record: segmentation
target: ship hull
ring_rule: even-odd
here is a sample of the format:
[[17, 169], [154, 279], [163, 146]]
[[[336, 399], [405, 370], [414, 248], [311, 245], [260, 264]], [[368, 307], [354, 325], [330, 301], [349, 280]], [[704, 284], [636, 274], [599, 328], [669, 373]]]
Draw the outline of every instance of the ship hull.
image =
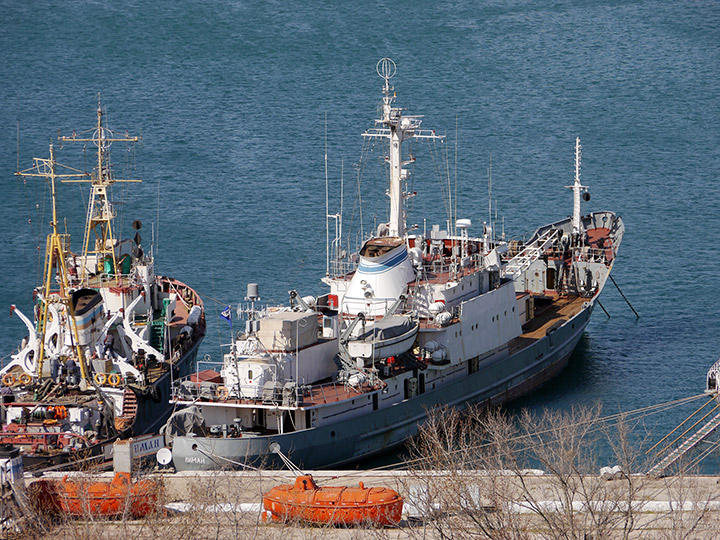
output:
[[[145, 434], [158, 432], [160, 427], [166, 422], [172, 412], [173, 407], [168, 401], [173, 380], [169, 371], [157, 379], [154, 384], [159, 393], [155, 395], [161, 398], [153, 400], [150, 396], [144, 397], [138, 397], [138, 405], [135, 420], [132, 425], [120, 432], [116, 437], [96, 443], [75, 453], [38, 453], [26, 452], [22, 453], [23, 465], [26, 470], [38, 470], [53, 467], [62, 469], [65, 464], [73, 464], [79, 459], [85, 459], [101, 455], [109, 458], [115, 439], [124, 439]], [[198, 349], [202, 339], [198, 339], [176, 363], [178, 377], [188, 375], [193, 371], [196, 361]]]
[[169, 403], [173, 378], [186, 376], [193, 372], [195, 367], [199, 347], [201, 339], [195, 342], [176, 363], [176, 372], [172, 378], [170, 371], [162, 375], [154, 384], [159, 393], [154, 400], [149, 396], [139, 399], [136, 417], [131, 427], [133, 437], [149, 433], [157, 433], [162, 425], [166, 422], [172, 412], [173, 405]]
[[552, 379], [566, 366], [589, 321], [595, 302], [589, 300], [578, 313], [551, 333], [509, 356], [499, 359], [452, 383], [429, 389], [414, 397], [356, 418], [320, 427], [278, 435], [255, 436], [251, 435], [235, 438], [191, 437], [181, 436], [174, 439], [172, 445], [174, 464], [177, 470], [214, 470], [220, 468], [237, 468], [247, 463], [272, 468], [283, 467], [280, 458], [269, 450], [271, 443], [278, 443], [281, 449], [296, 465], [308, 469], [320, 469], [346, 465], [376, 454], [385, 452], [417, 434], [419, 427], [426, 418], [428, 409], [439, 406], [462, 408], [475, 403], [497, 404], [509, 402], [530, 392]]

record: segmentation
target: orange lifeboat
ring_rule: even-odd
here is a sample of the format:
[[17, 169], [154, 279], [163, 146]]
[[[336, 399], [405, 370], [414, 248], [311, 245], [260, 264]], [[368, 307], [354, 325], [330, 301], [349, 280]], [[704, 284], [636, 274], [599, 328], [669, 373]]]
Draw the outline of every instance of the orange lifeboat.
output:
[[30, 499], [36, 508], [52, 513], [60, 513], [73, 516], [119, 516], [127, 513], [135, 517], [143, 517], [151, 513], [156, 506], [159, 493], [159, 484], [153, 481], [141, 480], [133, 483], [129, 473], [116, 473], [112, 481], [108, 482], [85, 479], [70, 479], [66, 475], [61, 481], [41, 480], [32, 483], [28, 488]]
[[357, 525], [365, 523], [375, 525], [396, 525], [401, 519], [403, 500], [396, 491], [383, 487], [365, 488], [362, 481], [358, 487], [318, 487], [311, 475], [304, 475], [296, 478], [294, 485], [281, 485], [273, 488], [263, 496], [264, 509], [269, 512], [273, 520], [280, 521], [299, 520], [322, 524]]

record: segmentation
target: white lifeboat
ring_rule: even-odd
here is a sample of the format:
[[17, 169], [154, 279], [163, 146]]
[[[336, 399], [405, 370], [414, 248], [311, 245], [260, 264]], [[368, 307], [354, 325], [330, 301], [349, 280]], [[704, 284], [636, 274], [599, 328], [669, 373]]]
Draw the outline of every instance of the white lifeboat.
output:
[[365, 328], [364, 332], [357, 336], [350, 339], [347, 345], [349, 355], [355, 358], [372, 359], [382, 359], [401, 354], [409, 350], [413, 345], [419, 329], [419, 322], [404, 315], [392, 315], [376, 321]]

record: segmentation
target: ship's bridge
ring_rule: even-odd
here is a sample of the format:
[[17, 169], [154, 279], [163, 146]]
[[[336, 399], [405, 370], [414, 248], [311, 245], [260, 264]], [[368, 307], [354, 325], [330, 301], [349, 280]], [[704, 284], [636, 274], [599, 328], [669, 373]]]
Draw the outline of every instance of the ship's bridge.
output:
[[341, 304], [343, 313], [354, 315], [362, 311], [369, 317], [384, 316], [390, 306], [406, 291], [408, 283], [414, 281], [416, 276], [404, 239], [399, 237], [377, 237], [369, 240], [365, 243], [359, 253], [359, 264]]
[[359, 252], [360, 256], [370, 258], [375, 258], [380, 257], [391, 251], [395, 248], [404, 243], [402, 239], [397, 237], [380, 237], [368, 240]]

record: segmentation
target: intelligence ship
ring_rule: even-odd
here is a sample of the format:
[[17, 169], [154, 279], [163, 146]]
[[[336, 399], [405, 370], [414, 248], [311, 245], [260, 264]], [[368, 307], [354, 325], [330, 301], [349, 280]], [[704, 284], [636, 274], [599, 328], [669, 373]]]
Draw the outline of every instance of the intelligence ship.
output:
[[[24, 179], [41, 178], [49, 183], [52, 206], [51, 233], [47, 236], [43, 282], [33, 290], [33, 312], [28, 316], [13, 304], [10, 311], [24, 323], [26, 336], [8, 364], [1, 368], [0, 442], [21, 448], [26, 468], [50, 466], [108, 453], [116, 439], [158, 431], [171, 413], [169, 399], [172, 380], [192, 372], [199, 345], [205, 334], [205, 318], [202, 300], [192, 288], [173, 278], [156, 274], [152, 253], [142, 249], [141, 221], [133, 220], [134, 238], [125, 240], [117, 238], [118, 222], [110, 188], [117, 182], [139, 182], [114, 178], [109, 150], [112, 143], [135, 142], [139, 138], [114, 133], [103, 124], [103, 108], [98, 104], [96, 125], [88, 131], [61, 138], [64, 143], [77, 142], [97, 148], [95, 166], [90, 174], [56, 164], [54, 146], [50, 145], [50, 159], [36, 159], [33, 168], [16, 173]], [[58, 182], [90, 182], [90, 192], [81, 253], [70, 252], [70, 235], [60, 231], [56, 206]]]
[[616, 259], [625, 229], [621, 218], [608, 210], [581, 216], [581, 199], [589, 200], [588, 188], [580, 183], [580, 143], [576, 141], [575, 174], [572, 217], [540, 227], [525, 242], [498, 240], [486, 226], [481, 237], [470, 236], [471, 219], [455, 219], [451, 231], [436, 225], [420, 234], [406, 225], [408, 165], [415, 159], [402, 153], [406, 141], [442, 139], [434, 131], [421, 128], [421, 118], [393, 105], [396, 97], [390, 82], [396, 66], [389, 58], [378, 62], [377, 72], [384, 80], [381, 116], [363, 136], [386, 143], [386, 161], [389, 171], [389, 221], [380, 225], [355, 256], [343, 260], [338, 236], [328, 250], [328, 273], [322, 280], [331, 290], [318, 298], [291, 291], [289, 306], [259, 309], [257, 285], [248, 286], [249, 307], [238, 310], [245, 319], [245, 331], [238, 334], [219, 372], [206, 370], [174, 384], [173, 401], [184, 409], [173, 414], [165, 428], [176, 470], [202, 470], [254, 466], [279, 467], [288, 461], [307, 469], [338, 467], [388, 450], [416, 434], [429, 411], [440, 405], [463, 407], [470, 403], [498, 404], [520, 397], [552, 379], [563, 369], [582, 335]]

